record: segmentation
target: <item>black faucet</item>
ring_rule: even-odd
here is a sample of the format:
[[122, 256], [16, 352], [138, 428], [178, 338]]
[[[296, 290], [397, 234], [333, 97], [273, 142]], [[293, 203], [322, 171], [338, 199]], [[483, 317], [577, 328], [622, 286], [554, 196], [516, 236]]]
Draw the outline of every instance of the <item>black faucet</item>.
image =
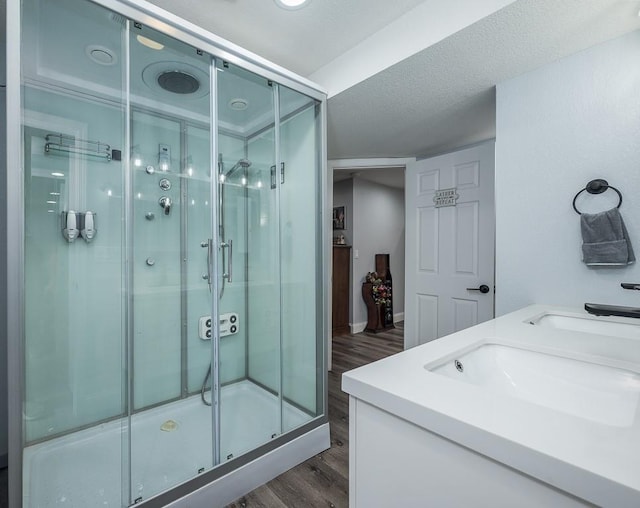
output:
[[[585, 303], [584, 308], [588, 313], [599, 316], [616, 316], [636, 318], [640, 318], [640, 308], [634, 307], [618, 306], [601, 304]], [[621, 288], [629, 290], [640, 290], [640, 283], [621, 283]]]

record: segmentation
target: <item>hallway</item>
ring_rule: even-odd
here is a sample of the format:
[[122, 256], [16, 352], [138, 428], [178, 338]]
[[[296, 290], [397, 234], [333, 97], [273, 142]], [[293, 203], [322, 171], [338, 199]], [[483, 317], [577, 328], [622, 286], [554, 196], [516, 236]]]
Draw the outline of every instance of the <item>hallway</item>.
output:
[[404, 338], [403, 323], [396, 323], [396, 328], [377, 334], [363, 333], [338, 336], [333, 338], [333, 370], [328, 373], [328, 397], [331, 438], [331, 448], [315, 456], [230, 504], [227, 508], [243, 508], [247, 507], [274, 508], [314, 507], [348, 508], [348, 396], [341, 391], [341, 377], [344, 372], [402, 351]]

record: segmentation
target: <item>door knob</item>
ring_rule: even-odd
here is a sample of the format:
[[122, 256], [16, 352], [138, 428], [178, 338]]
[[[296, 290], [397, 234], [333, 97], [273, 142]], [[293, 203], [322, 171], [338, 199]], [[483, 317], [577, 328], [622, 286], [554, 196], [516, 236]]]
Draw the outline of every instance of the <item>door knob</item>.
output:
[[479, 291], [484, 294], [488, 293], [490, 291], [490, 287], [484, 283], [477, 288], [465, 288], [469, 291]]

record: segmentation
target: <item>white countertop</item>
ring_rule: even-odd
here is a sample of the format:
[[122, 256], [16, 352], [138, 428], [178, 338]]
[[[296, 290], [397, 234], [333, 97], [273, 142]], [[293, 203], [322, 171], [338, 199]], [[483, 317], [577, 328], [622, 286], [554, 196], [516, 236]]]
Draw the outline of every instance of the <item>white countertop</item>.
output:
[[549, 328], [528, 323], [529, 319], [546, 312], [557, 312], [579, 316], [588, 316], [585, 311], [540, 305], [534, 305], [345, 373], [342, 379], [342, 390], [357, 398], [567, 492], [600, 506], [640, 507], [640, 403], [631, 426], [623, 427], [603, 424], [558, 411], [511, 396], [494, 393], [480, 387], [428, 371], [424, 366], [440, 358], [452, 358], [457, 351], [471, 348], [480, 341], [493, 341], [551, 352], [576, 353], [583, 357], [599, 357], [628, 370], [640, 373], [640, 320], [621, 318], [610, 319], [638, 325], [638, 338], [624, 338]]

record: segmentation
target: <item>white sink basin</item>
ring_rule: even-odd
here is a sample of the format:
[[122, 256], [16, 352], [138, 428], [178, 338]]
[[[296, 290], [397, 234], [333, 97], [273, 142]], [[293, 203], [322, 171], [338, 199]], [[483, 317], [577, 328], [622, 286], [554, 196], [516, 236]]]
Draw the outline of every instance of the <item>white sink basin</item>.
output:
[[598, 363], [500, 344], [480, 344], [477, 348], [447, 361], [434, 361], [424, 367], [430, 371], [502, 394], [515, 397], [559, 411], [610, 426], [629, 427], [633, 423], [640, 398], [640, 374], [623, 368]]
[[626, 318], [600, 317], [587, 314], [583, 314], [564, 312], [550, 312], [539, 315], [527, 320], [528, 323], [544, 327], [588, 333], [613, 336], [624, 338], [640, 339], [640, 319]]

